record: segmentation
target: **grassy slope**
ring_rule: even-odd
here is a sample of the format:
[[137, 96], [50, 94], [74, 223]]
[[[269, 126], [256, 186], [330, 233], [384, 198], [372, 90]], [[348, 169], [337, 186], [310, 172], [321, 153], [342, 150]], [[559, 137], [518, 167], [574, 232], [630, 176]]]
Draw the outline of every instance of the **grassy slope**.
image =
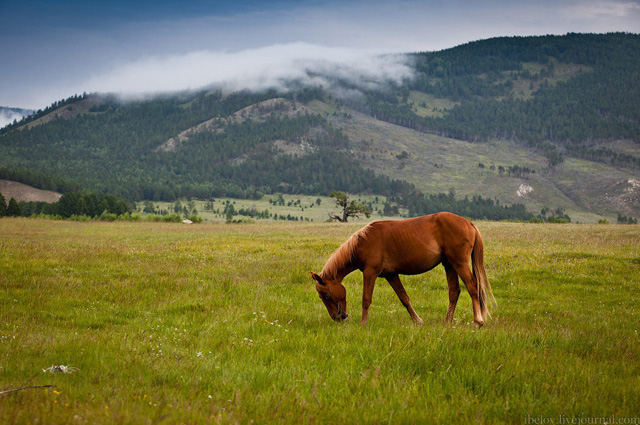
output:
[[[596, 222], [604, 215], [615, 221], [617, 211], [611, 203], [605, 200], [607, 193], [618, 182], [626, 181], [630, 178], [640, 179], [640, 171], [616, 168], [605, 164], [570, 158], [551, 172], [547, 169], [547, 160], [540, 154], [513, 142], [495, 140], [485, 143], [474, 143], [418, 132], [404, 127], [391, 124], [348, 109], [349, 119], [339, 113], [332, 117], [333, 122], [347, 133], [354, 145], [353, 150], [364, 165], [384, 174], [411, 182], [419, 189], [426, 193], [446, 192], [453, 187], [459, 196], [480, 194], [484, 197], [498, 198], [502, 203], [525, 203], [532, 212], [539, 213], [542, 207], [563, 207], [574, 220], [585, 222]], [[527, 179], [499, 176], [497, 170], [498, 165], [506, 167], [515, 165], [526, 166], [537, 171]], [[534, 187], [534, 192], [525, 198], [519, 197], [516, 192], [522, 183]], [[314, 111], [325, 112], [328, 108], [317, 101], [312, 107]], [[395, 156], [406, 150], [410, 155], [409, 159], [400, 160]], [[621, 147], [631, 148], [628, 143], [619, 143]], [[486, 165], [485, 170], [478, 167], [480, 162]], [[488, 168], [495, 164], [495, 172]]]
[[352, 320], [342, 325], [331, 322], [309, 281], [308, 270], [318, 271], [334, 249], [360, 225], [314, 224], [222, 225], [185, 226], [177, 224], [60, 222], [2, 218], [0, 234], [0, 388], [16, 387], [50, 365], [70, 365], [80, 369], [72, 375], [38, 373], [31, 384], [56, 384], [52, 390], [28, 389], [0, 397], [1, 423], [246, 423], [250, 421], [293, 423], [470, 423], [521, 423], [527, 416], [636, 417], [640, 398], [639, 226], [536, 225], [477, 222], [484, 236], [487, 271], [499, 304], [485, 327], [478, 331], [468, 324], [472, 319], [469, 296], [463, 291], [453, 327], [441, 324], [448, 303], [442, 267], [424, 275], [403, 278], [410, 297], [427, 325], [416, 329], [386, 282], [378, 281], [368, 327], [359, 327], [360, 272], [346, 280]]

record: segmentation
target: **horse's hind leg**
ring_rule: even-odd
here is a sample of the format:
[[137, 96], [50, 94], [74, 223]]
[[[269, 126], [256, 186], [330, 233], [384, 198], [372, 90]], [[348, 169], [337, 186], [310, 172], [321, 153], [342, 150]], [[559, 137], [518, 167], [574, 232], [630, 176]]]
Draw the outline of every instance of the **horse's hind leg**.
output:
[[445, 323], [452, 323], [456, 307], [460, 292], [459, 278], [457, 273], [451, 264], [447, 261], [443, 261], [443, 265], [445, 269], [448, 286], [449, 298], [449, 306], [446, 315], [445, 319]]
[[480, 327], [484, 324], [484, 320], [480, 304], [476, 278], [473, 275], [467, 261], [458, 261], [452, 264], [452, 265], [457, 273], [463, 281], [472, 300], [472, 305], [474, 316], [474, 322], [476, 326]]
[[398, 297], [409, 313], [414, 323], [418, 325], [423, 325], [424, 321], [420, 318], [411, 305], [409, 297], [398, 275], [394, 275], [386, 278], [389, 283], [396, 293]]

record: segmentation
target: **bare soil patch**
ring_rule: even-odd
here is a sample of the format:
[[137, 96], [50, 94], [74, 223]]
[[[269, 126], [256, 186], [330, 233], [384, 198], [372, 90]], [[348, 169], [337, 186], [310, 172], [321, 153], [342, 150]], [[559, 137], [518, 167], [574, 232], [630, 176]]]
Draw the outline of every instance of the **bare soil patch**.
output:
[[42, 201], [50, 203], [57, 202], [62, 195], [56, 192], [34, 188], [34, 187], [18, 182], [0, 179], [0, 193], [2, 193], [7, 203], [11, 198], [15, 198], [18, 201]]

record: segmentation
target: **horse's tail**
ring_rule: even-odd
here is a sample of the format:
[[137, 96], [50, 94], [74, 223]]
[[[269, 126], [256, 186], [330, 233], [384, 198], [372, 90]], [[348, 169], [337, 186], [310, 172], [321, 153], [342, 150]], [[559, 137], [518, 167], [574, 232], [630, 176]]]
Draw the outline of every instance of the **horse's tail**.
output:
[[487, 315], [490, 315], [488, 301], [488, 294], [493, 298], [494, 303], [497, 303], [492, 292], [491, 286], [487, 277], [484, 265], [484, 251], [482, 238], [480, 232], [474, 225], [476, 233], [474, 245], [471, 257], [472, 261], [473, 274], [476, 279], [478, 286], [478, 294], [482, 315], [485, 320]]

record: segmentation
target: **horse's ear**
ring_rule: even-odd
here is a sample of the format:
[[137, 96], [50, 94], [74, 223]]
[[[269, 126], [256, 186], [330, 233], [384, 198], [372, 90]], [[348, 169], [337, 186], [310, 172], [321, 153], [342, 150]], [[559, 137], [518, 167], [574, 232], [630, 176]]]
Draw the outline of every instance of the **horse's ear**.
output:
[[325, 282], [322, 281], [321, 277], [313, 272], [311, 272], [312, 279], [314, 280], [319, 284], [324, 286], [325, 284], [326, 286]]

